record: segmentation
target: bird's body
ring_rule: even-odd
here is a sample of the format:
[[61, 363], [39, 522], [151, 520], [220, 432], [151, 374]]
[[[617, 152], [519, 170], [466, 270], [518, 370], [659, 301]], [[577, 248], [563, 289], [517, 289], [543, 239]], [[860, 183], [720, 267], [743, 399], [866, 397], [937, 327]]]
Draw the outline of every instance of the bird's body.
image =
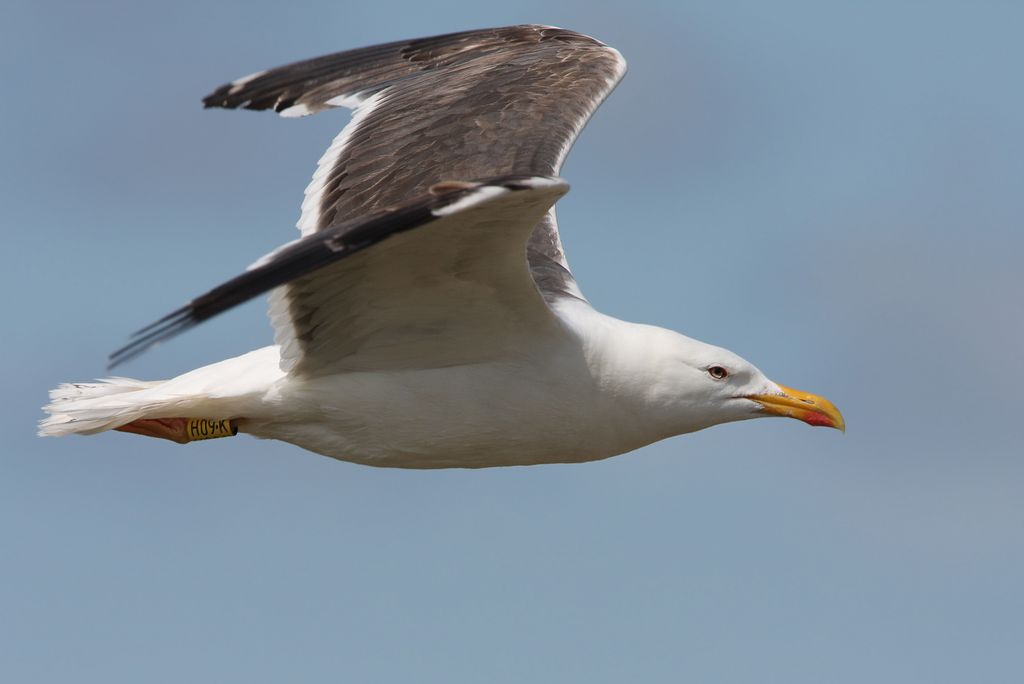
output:
[[[582, 341], [567, 332], [513, 358], [436, 368], [344, 372], [297, 382], [278, 370], [278, 348], [270, 347], [251, 353], [269, 382], [264, 390], [251, 395], [253, 406], [238, 428], [259, 437], [283, 440], [320, 454], [371, 465], [412, 468], [475, 467], [593, 460], [628, 451], [647, 442], [637, 397], [602, 390], [598, 359], [588, 359]], [[636, 429], [626, 433], [618, 424], [622, 415], [636, 415]]]
[[273, 108], [286, 116], [310, 114], [333, 106], [356, 107], [354, 118], [326, 152], [308, 190], [299, 226], [304, 236], [257, 261], [250, 269], [144, 330], [111, 358], [116, 362], [268, 290], [276, 344], [160, 383], [113, 378], [102, 383], [65, 385], [55, 390], [40, 434], [94, 433], [112, 429], [185, 442], [200, 437], [195, 419], [218, 419], [217, 437], [239, 431], [286, 442], [339, 459], [372, 465], [411, 468], [478, 467], [595, 460], [626, 452], [654, 441], [719, 423], [767, 415], [787, 415], [813, 424], [843, 427], [840, 413], [824, 399], [778, 386], [737, 355], [664, 329], [619, 321], [599, 313], [585, 300], [568, 269], [555, 224], [553, 205], [569, 188], [556, 174], [583, 124], [626, 71], [619, 53], [586, 36], [550, 27], [519, 26], [401, 42], [331, 55], [239, 79], [206, 98], [207, 106]]
[[199, 416], [245, 415], [236, 425], [241, 433], [293, 443], [305, 449], [339, 459], [378, 466], [410, 468], [479, 467], [598, 460], [629, 451], [662, 438], [707, 427], [719, 418], [697, 395], [689, 401], [666, 379], [661, 360], [682, 346], [704, 347], [717, 358], [734, 358], [729, 352], [687, 339], [671, 331], [622, 321], [599, 313], [585, 303], [568, 301], [554, 308], [559, 324], [554, 333], [511, 355], [452, 366], [351, 371], [298, 379], [280, 370], [280, 347], [273, 345], [193, 371], [165, 383], [155, 383], [133, 398], [140, 404], [165, 404], [177, 396], [176, 415]]

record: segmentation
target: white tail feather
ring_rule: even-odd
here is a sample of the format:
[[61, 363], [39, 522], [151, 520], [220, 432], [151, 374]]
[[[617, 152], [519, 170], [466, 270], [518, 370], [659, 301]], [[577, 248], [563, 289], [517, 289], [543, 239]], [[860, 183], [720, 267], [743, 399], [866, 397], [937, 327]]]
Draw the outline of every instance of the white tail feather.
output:
[[153, 407], [147, 401], [139, 401], [148, 389], [158, 386], [163, 382], [146, 382], [128, 378], [112, 377], [93, 383], [66, 383], [50, 391], [51, 403], [43, 408], [50, 415], [39, 423], [39, 436], [61, 436], [69, 434], [92, 434], [124, 425], [140, 417]]
[[257, 409], [264, 393], [273, 382], [282, 377], [277, 347], [268, 347], [203, 367], [166, 381], [143, 381], [115, 376], [92, 383], [65, 383], [50, 392], [50, 403], [43, 409], [51, 415], [39, 422], [38, 436], [89, 435], [116, 428], [142, 418], [199, 417], [235, 418]]

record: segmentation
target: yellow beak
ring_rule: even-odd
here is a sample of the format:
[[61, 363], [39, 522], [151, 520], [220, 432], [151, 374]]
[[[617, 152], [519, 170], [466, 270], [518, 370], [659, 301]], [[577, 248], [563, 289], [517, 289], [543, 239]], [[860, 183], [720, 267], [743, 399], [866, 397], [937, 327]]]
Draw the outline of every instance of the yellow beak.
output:
[[784, 394], [778, 395], [769, 394], [753, 395], [746, 397], [762, 405], [766, 413], [771, 415], [795, 418], [814, 426], [822, 426], [834, 428], [845, 432], [845, 422], [841, 413], [831, 402], [823, 397], [779, 385]]

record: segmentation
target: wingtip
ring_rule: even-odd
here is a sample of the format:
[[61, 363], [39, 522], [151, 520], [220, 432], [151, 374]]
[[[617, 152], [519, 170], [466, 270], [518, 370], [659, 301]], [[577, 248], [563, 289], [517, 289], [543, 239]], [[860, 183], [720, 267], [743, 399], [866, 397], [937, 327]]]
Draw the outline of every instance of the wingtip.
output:
[[191, 305], [182, 307], [153, 323], [133, 333], [128, 343], [110, 354], [107, 359], [107, 372], [127, 361], [136, 357], [163, 341], [178, 335], [196, 324], [193, 318]]
[[130, 339], [135, 339], [145, 335], [162, 325], [176, 318], [179, 318], [190, 310], [191, 304], [178, 308], [157, 320], [132, 333]]
[[227, 84], [218, 88], [206, 96], [201, 99], [204, 109], [215, 108], [236, 108], [228, 101], [228, 96], [230, 92], [231, 85]]

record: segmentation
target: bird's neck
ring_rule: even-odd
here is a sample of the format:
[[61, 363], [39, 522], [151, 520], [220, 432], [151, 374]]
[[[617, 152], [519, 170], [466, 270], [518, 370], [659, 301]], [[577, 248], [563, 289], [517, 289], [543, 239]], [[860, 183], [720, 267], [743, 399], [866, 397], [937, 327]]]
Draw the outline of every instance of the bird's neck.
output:
[[658, 327], [624, 321], [601, 313], [582, 302], [559, 306], [558, 314], [571, 328], [580, 346], [602, 408], [618, 418], [616, 422], [635, 433], [634, 438], [646, 443], [707, 427], [707, 423], [694, 413], [680, 409], [679, 395], [664, 373], [666, 339], [677, 334]]

